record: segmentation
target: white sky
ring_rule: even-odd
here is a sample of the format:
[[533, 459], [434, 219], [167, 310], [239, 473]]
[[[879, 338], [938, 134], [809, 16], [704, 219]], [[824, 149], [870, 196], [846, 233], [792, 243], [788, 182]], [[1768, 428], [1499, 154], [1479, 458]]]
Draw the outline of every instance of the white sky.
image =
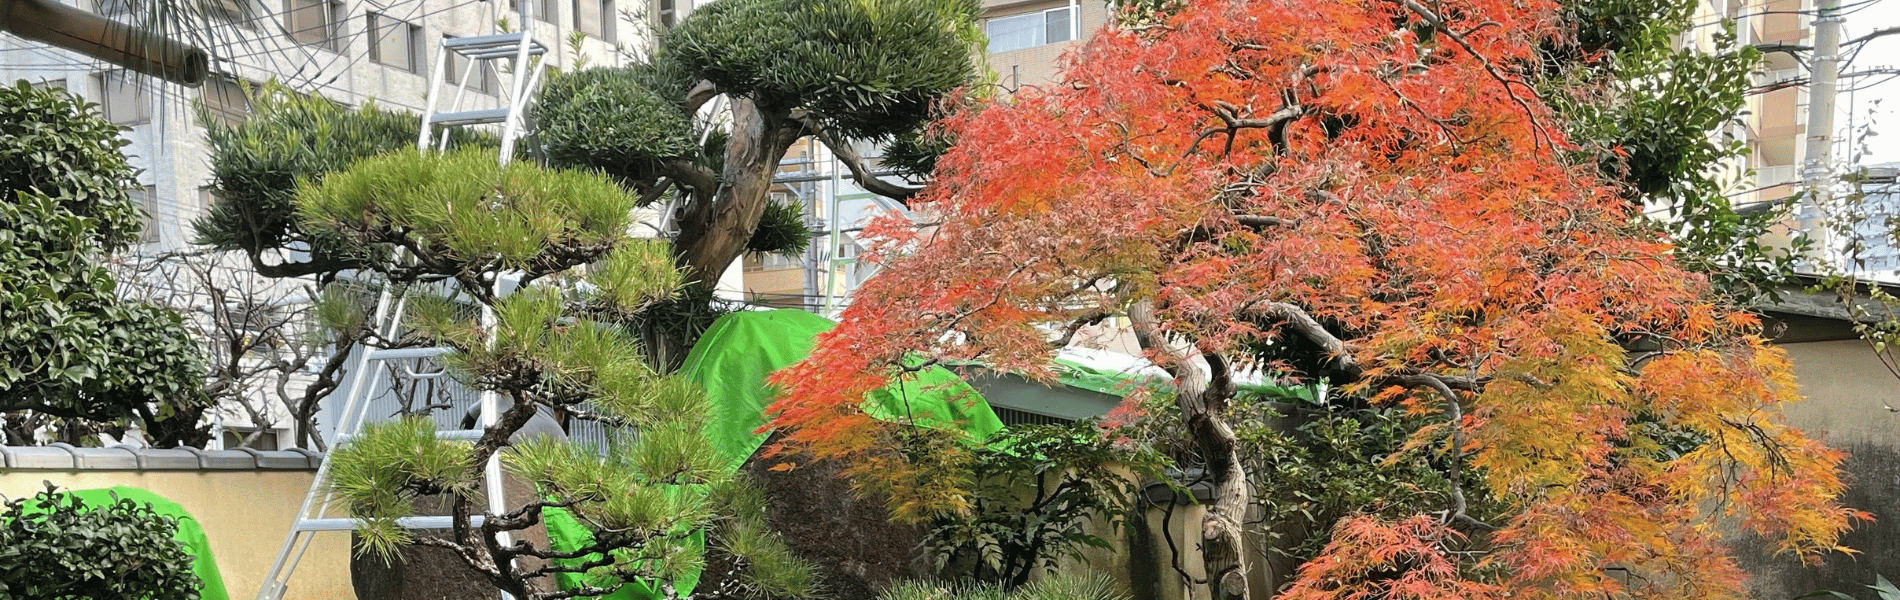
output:
[[[1891, 79], [1856, 91], [1849, 91], [1856, 82], [1864, 87], [1885, 77], [1872, 77], [1853, 80], [1843, 79], [1837, 104], [1842, 109], [1837, 124], [1849, 143], [1847, 160], [1861, 152], [1864, 143], [1866, 154], [1859, 157], [1858, 164], [1867, 165], [1900, 161], [1900, 78]], [[1843, 42], [1882, 28], [1900, 27], [1900, 0], [1880, 0], [1856, 11], [1855, 0], [1843, 0], [1842, 5], [1849, 11], [1844, 24]], [[1893, 34], [1865, 43], [1858, 56], [1843, 68], [1844, 72], [1880, 67], [1900, 68], [1900, 34]]]

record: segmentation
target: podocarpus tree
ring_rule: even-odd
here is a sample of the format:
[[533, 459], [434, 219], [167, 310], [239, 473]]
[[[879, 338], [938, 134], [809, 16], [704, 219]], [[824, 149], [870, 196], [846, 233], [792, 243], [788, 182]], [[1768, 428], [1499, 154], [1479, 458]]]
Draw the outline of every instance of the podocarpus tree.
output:
[[[1828, 550], [1858, 513], [1836, 505], [1839, 456], [1782, 423], [1777, 408], [1798, 397], [1786, 358], [1759, 338], [1756, 318], [1717, 303], [1705, 277], [1686, 271], [1592, 164], [1571, 164], [1562, 125], [1529, 84], [1540, 44], [1560, 33], [1551, 1], [1376, 2], [1216, 1], [1191, 3], [1136, 27], [1099, 34], [1072, 62], [1061, 85], [960, 112], [944, 122], [956, 145], [938, 162], [935, 185], [916, 202], [943, 222], [925, 232], [891, 221], [874, 230], [883, 274], [866, 283], [834, 332], [820, 340], [810, 359], [775, 376], [784, 393], [774, 407], [790, 448], [854, 460], [856, 477], [893, 491], [904, 514], [963, 508], [956, 478], [921, 476], [892, 444], [902, 432], [864, 415], [857, 400], [919, 355], [1046, 376], [1051, 352], [1086, 324], [1124, 318], [1149, 358], [1172, 374], [1176, 406], [1217, 487], [1200, 528], [1206, 580], [1216, 598], [1247, 598], [1241, 526], [1250, 483], [1227, 414], [1238, 377], [1251, 370], [1332, 383], [1343, 396], [1400, 407], [1437, 421], [1413, 434], [1408, 445], [1444, 469], [1441, 506], [1412, 517], [1347, 517], [1321, 555], [1302, 568], [1291, 597], [1741, 597], [1740, 573], [1719, 546], [1730, 524], [1778, 539], [1784, 550], [1812, 557]], [[1505, 515], [1487, 522], [1469, 515], [1467, 494], [1485, 494]]]
[[[784, 210], [766, 224], [778, 235], [755, 235], [770, 206], [767, 198], [780, 160], [801, 136], [817, 136], [849, 169], [856, 182], [871, 192], [903, 200], [917, 190], [881, 180], [851, 142], [904, 140], [913, 144], [934, 103], [973, 78], [976, 3], [969, 0], [874, 0], [851, 2], [804, 0], [727, 0], [698, 8], [676, 28], [663, 32], [657, 52], [649, 62], [619, 68], [595, 69], [551, 80], [535, 112], [551, 164], [602, 169], [653, 200], [676, 190], [682, 199], [672, 217], [679, 227], [674, 250], [689, 282], [712, 284], [743, 252], [785, 250], [784, 243], [748, 243], [807, 239], [800, 214]], [[709, 125], [694, 122], [704, 105], [723, 93], [728, 100]]]
[[[728, 515], [717, 509], [737, 485], [702, 433], [708, 413], [699, 388], [688, 380], [661, 376], [648, 366], [632, 339], [607, 322], [675, 294], [680, 278], [664, 245], [627, 236], [633, 196], [599, 174], [546, 170], [525, 162], [498, 167], [492, 152], [474, 149], [437, 157], [407, 152], [369, 159], [300, 188], [296, 205], [307, 231], [353, 253], [391, 286], [410, 289], [412, 333], [400, 339], [368, 338], [370, 346], [441, 344], [454, 349], [444, 360], [462, 384], [498, 394], [506, 407], [474, 442], [439, 439], [426, 417], [380, 423], [334, 451], [331, 482], [343, 506], [368, 523], [359, 530], [367, 548], [389, 555], [400, 544], [413, 542], [449, 548], [490, 582], [519, 599], [549, 599], [606, 594], [634, 576], [671, 582], [696, 567], [689, 537], [726, 518], [750, 525], [718, 529], [749, 544], [723, 544], [727, 551], [784, 555], [757, 515]], [[536, 412], [548, 408], [637, 428], [638, 435], [597, 451], [547, 439], [512, 440]], [[480, 500], [484, 464], [500, 451], [506, 468], [534, 486], [543, 499], [490, 512]], [[507, 537], [539, 523], [547, 508], [564, 508], [593, 532], [592, 543], [558, 549]], [[412, 513], [418, 496], [446, 496], [454, 523], [451, 536], [415, 538], [394, 521]], [[746, 561], [736, 564], [779, 567], [775, 573], [754, 568], [747, 582], [782, 596], [806, 595], [810, 571], [796, 560]], [[554, 591], [536, 582], [561, 573], [590, 574], [574, 589]]]

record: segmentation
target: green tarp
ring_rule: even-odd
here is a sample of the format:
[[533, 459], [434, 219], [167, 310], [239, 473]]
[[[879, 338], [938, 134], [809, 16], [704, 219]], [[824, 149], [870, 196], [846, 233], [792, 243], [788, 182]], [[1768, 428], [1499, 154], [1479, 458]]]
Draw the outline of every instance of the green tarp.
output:
[[198, 522], [178, 504], [142, 488], [119, 486], [106, 489], [67, 491], [67, 495], [80, 499], [88, 507], [94, 509], [116, 503], [115, 497], [143, 504], [150, 504], [156, 513], [178, 521], [178, 529], [173, 538], [184, 547], [187, 553], [193, 556], [193, 571], [204, 583], [200, 593], [201, 600], [228, 600], [229, 598], [206, 536]]
[[[681, 372], [705, 388], [711, 407], [711, 422], [707, 432], [714, 445], [728, 459], [731, 468], [735, 470], [761, 446], [767, 435], [753, 432], [764, 424], [764, 411], [774, 398], [765, 377], [804, 358], [810, 353], [816, 336], [835, 326], [830, 320], [798, 309], [734, 312], [717, 320], [688, 355]], [[908, 415], [918, 423], [935, 427], [955, 427], [969, 433], [974, 440], [983, 440], [1002, 429], [1002, 423], [977, 392], [955, 374], [939, 366], [922, 370], [907, 380], [874, 392], [866, 397], [866, 411], [874, 417], [891, 420]]]
[[[730, 471], [736, 471], [763, 444], [767, 434], [754, 432], [765, 424], [765, 411], [774, 398], [766, 379], [770, 374], [805, 358], [810, 352], [817, 336], [835, 325], [828, 319], [800, 310], [783, 310], [734, 312], [717, 319], [690, 352], [680, 372], [706, 389], [711, 414], [706, 433], [715, 449], [725, 457]], [[949, 370], [935, 366], [918, 372], [908, 379], [866, 395], [865, 408], [874, 417], [891, 420], [907, 417], [923, 425], [958, 428], [970, 434], [972, 440], [984, 440], [1002, 429], [1003, 424], [975, 390]], [[584, 526], [563, 511], [545, 511], [548, 532], [555, 550], [570, 551], [590, 543], [591, 535]], [[609, 600], [651, 600], [665, 596], [652, 582], [630, 581], [616, 593], [601, 598]], [[563, 589], [571, 589], [580, 583], [578, 576], [564, 575], [559, 579]], [[681, 593], [691, 590], [698, 573], [675, 583]], [[695, 534], [694, 545], [703, 551], [703, 535]]]

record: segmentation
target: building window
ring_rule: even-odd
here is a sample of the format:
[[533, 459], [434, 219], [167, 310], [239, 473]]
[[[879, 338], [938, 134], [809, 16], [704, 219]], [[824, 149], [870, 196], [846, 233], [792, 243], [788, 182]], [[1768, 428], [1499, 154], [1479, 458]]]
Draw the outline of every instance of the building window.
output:
[[575, 29], [609, 43], [614, 43], [614, 23], [616, 19], [612, 0], [575, 0], [574, 5]]
[[801, 268], [803, 264], [802, 257], [775, 252], [760, 254], [760, 270], [779, 270], [797, 268]]
[[[466, 76], [468, 90], [495, 96], [500, 88], [498, 74], [492, 61], [484, 60], [474, 60], [455, 52], [445, 51], [447, 56], [446, 71], [443, 76], [444, 82], [451, 86], [459, 85], [464, 79], [464, 74], [472, 63], [475, 72]], [[444, 36], [451, 39], [457, 36]]]
[[988, 51], [994, 54], [1072, 40], [1071, 8], [1065, 7], [1053, 9], [990, 19], [985, 22], [985, 32], [989, 39]]
[[532, 17], [538, 20], [549, 23], [559, 23], [559, 8], [561, 4], [561, 0], [538, 0], [534, 5], [535, 13]]
[[202, 0], [202, 5], [204, 12], [217, 19], [249, 29], [255, 29], [255, 22], [250, 10], [247, 10], [246, 0]]
[[200, 102], [205, 111], [203, 117], [229, 127], [235, 127], [248, 119], [251, 111], [251, 104], [243, 84], [234, 79], [226, 77], [215, 77], [208, 80], [200, 89]]
[[367, 15], [367, 24], [374, 37], [369, 48], [369, 58], [374, 62], [414, 73], [422, 73], [425, 60], [423, 53], [423, 29], [417, 25], [372, 12]]
[[100, 105], [105, 117], [113, 123], [121, 125], [135, 125], [148, 122], [150, 118], [150, 105], [149, 90], [137, 80], [123, 72], [107, 72], [96, 75], [95, 82], [100, 88]]
[[328, 0], [286, 0], [286, 9], [285, 25], [288, 35], [294, 40], [303, 44], [319, 46], [334, 51], [340, 51], [341, 41], [340, 25], [344, 14], [344, 6], [339, 2], [332, 2]]
[[136, 15], [140, 7], [137, 0], [96, 0], [95, 10], [98, 14], [108, 17], [119, 17], [121, 21]]
[[670, 28], [677, 24], [678, 16], [678, 12], [676, 6], [676, 0], [656, 0], [657, 4], [655, 12], [656, 18], [661, 28]]
[[143, 214], [141, 239], [142, 243], [155, 243], [160, 241], [156, 217], [158, 210], [155, 186], [145, 186], [128, 191], [131, 199], [138, 203]]

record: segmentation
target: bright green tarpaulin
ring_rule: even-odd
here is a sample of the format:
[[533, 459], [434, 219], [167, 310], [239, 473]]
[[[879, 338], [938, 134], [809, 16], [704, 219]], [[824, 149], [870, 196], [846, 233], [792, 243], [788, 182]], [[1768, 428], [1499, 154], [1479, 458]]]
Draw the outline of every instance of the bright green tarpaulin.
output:
[[[708, 395], [712, 418], [707, 432], [715, 448], [725, 455], [732, 469], [736, 469], [761, 446], [767, 434], [753, 432], [764, 424], [765, 409], [773, 401], [773, 391], [766, 385], [765, 377], [808, 356], [816, 336], [835, 326], [829, 319], [798, 310], [732, 312], [715, 322], [688, 355], [681, 373], [703, 386]], [[1001, 430], [1004, 426], [978, 392], [948, 369], [933, 367], [921, 371], [900, 384], [879, 389], [866, 396], [865, 410], [874, 417], [891, 421], [908, 415], [921, 425], [959, 428], [979, 442]]]
[[229, 599], [206, 536], [198, 522], [178, 504], [142, 488], [119, 486], [107, 489], [68, 491], [64, 493], [82, 500], [88, 508], [95, 509], [116, 503], [115, 498], [129, 500], [141, 504], [150, 504], [156, 513], [176, 520], [179, 527], [173, 538], [184, 546], [186, 553], [193, 555], [193, 571], [203, 582], [203, 587], [200, 591], [200, 600], [225, 600]]
[[[715, 449], [725, 457], [730, 471], [736, 471], [761, 446], [768, 435], [754, 432], [765, 424], [765, 411], [775, 395], [765, 377], [808, 356], [817, 337], [835, 325], [827, 319], [804, 311], [786, 309], [769, 311], [743, 311], [722, 316], [705, 333], [687, 357], [680, 373], [705, 388], [711, 414], [706, 433]], [[865, 409], [872, 416], [890, 421], [907, 417], [919, 424], [960, 429], [979, 442], [1002, 430], [1003, 424], [975, 390], [946, 368], [932, 367], [914, 374], [909, 379], [867, 394]], [[543, 511], [552, 544], [557, 550], [570, 551], [591, 542], [591, 532], [564, 511]], [[653, 600], [664, 596], [652, 582], [629, 581], [615, 593], [601, 597], [605, 600]], [[680, 592], [689, 591], [698, 580], [698, 572], [675, 583]], [[579, 576], [565, 574], [558, 578], [563, 590], [580, 584]], [[695, 533], [691, 544], [703, 552], [703, 533]]]

